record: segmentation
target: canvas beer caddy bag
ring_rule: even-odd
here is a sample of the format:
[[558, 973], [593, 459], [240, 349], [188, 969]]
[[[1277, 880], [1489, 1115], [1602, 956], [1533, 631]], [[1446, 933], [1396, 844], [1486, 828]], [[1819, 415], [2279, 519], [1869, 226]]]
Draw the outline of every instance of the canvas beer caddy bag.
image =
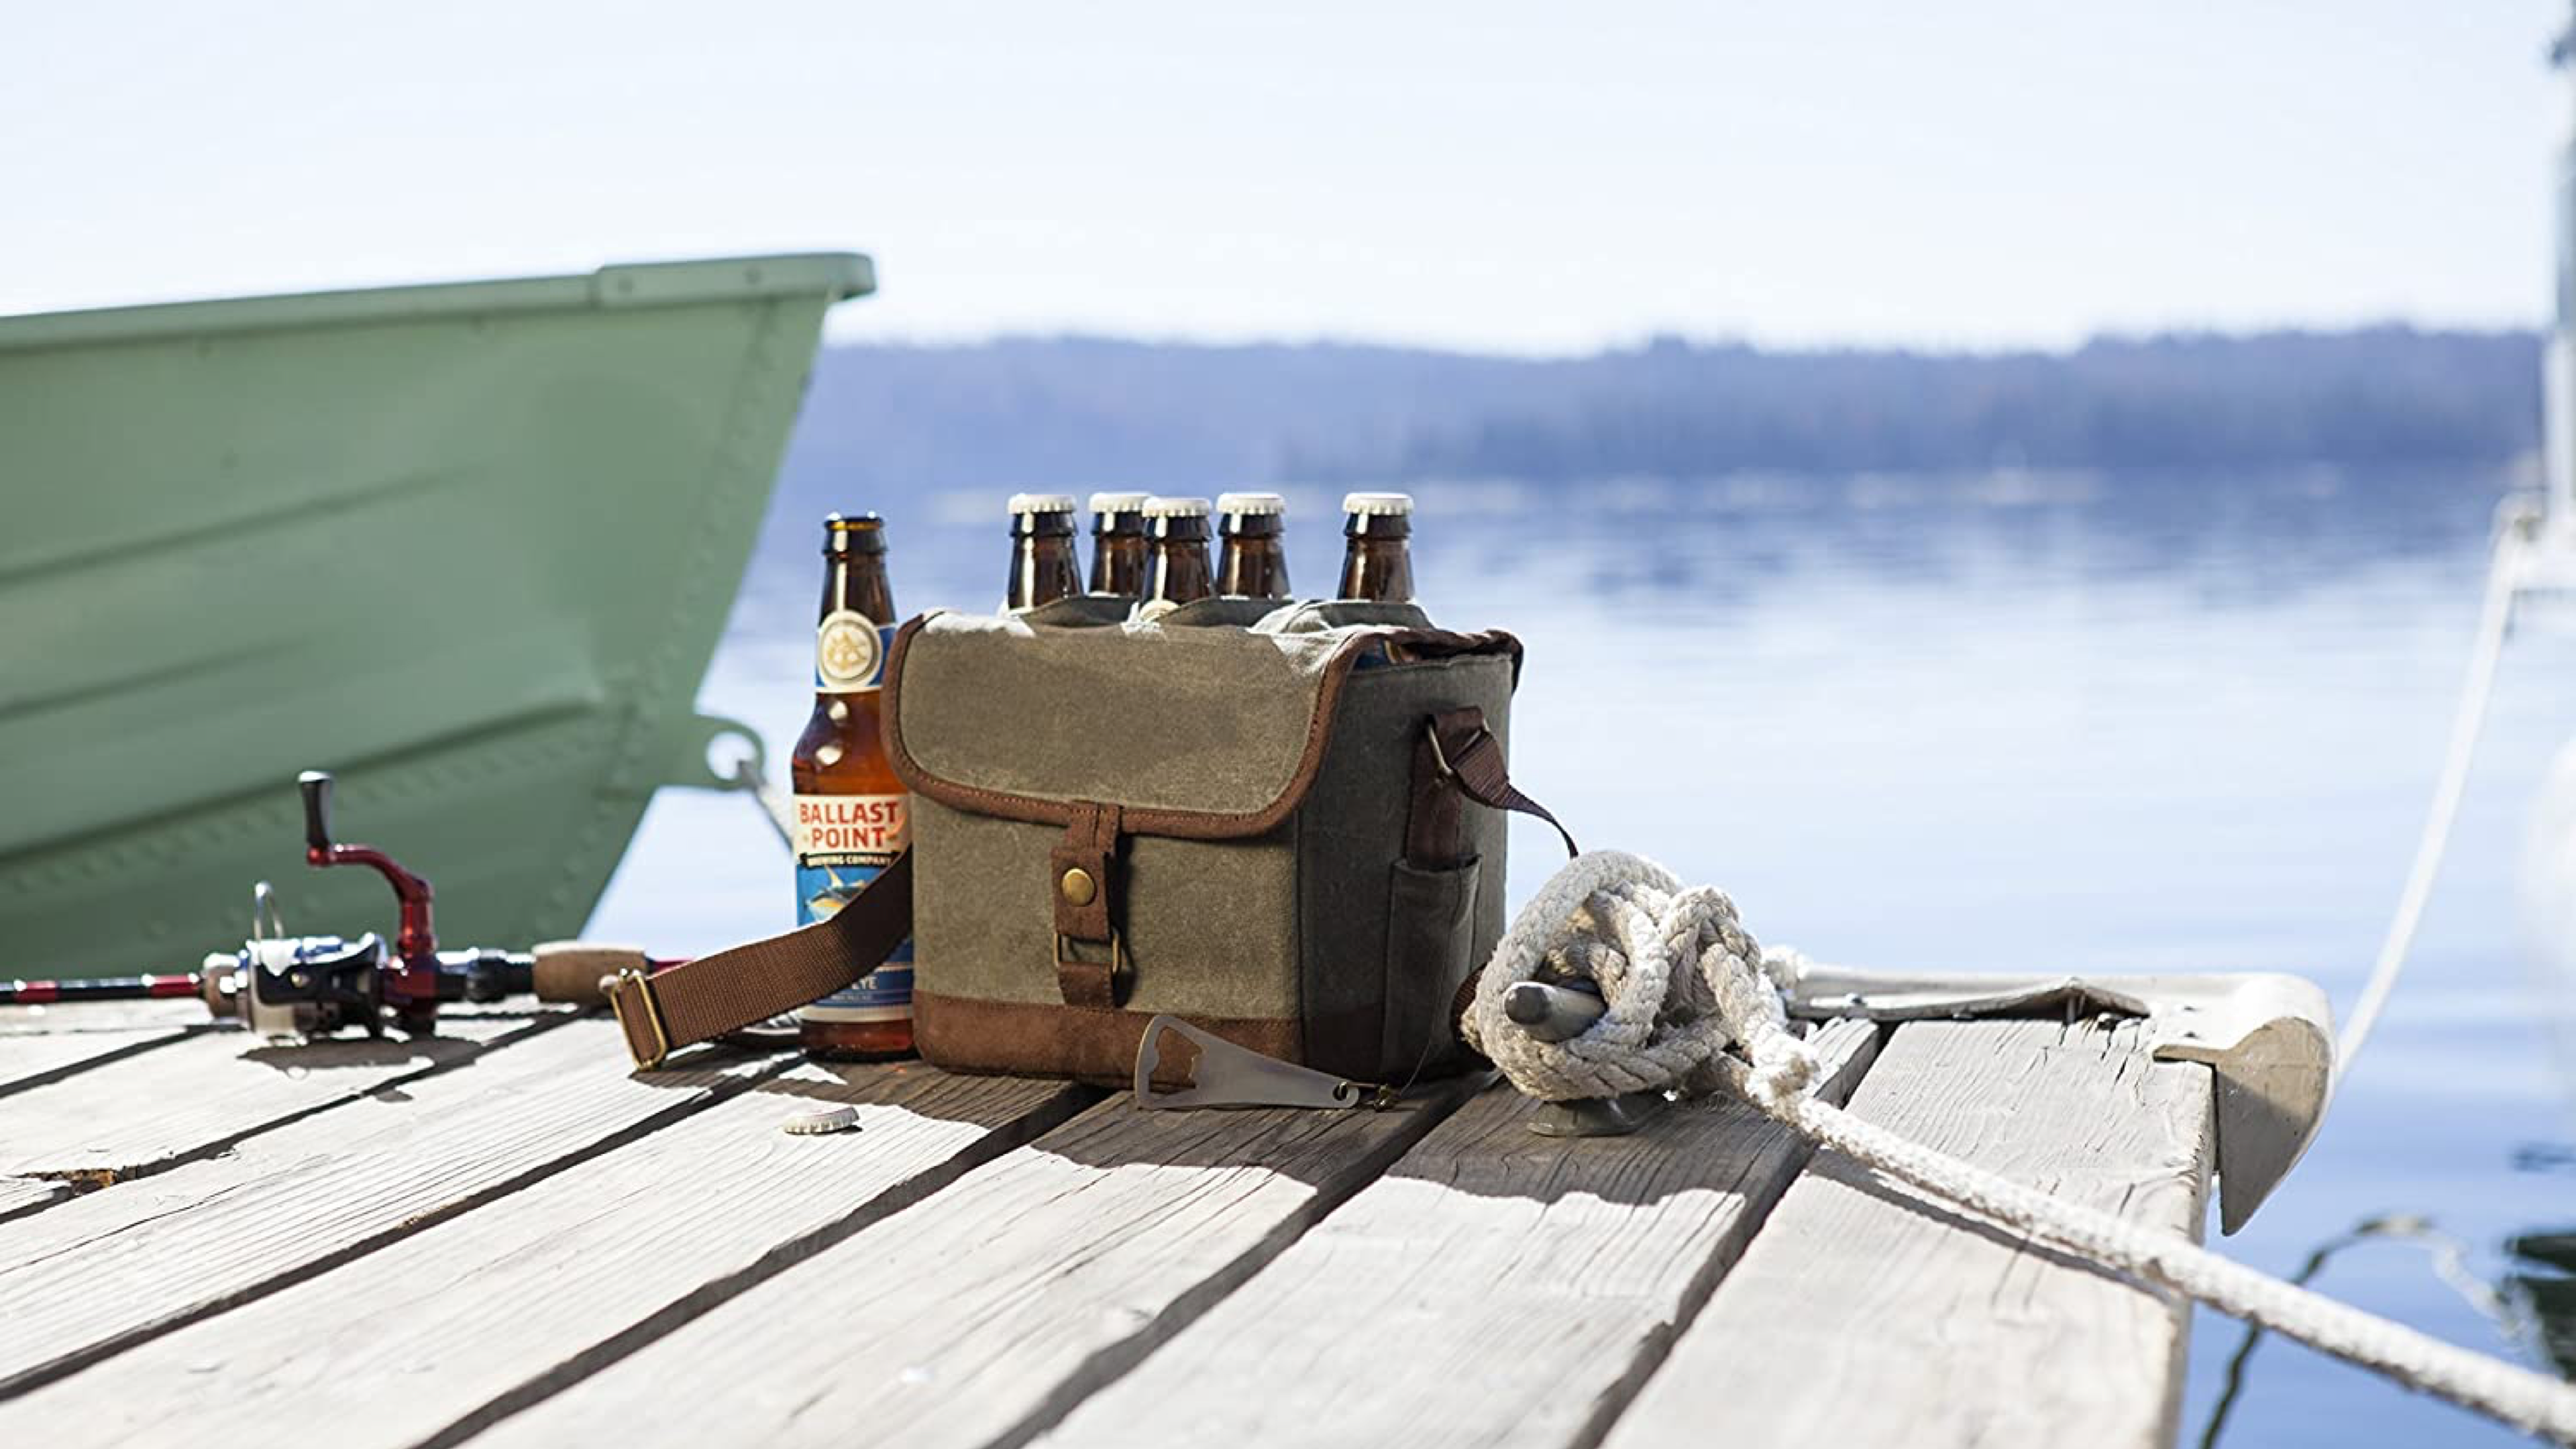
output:
[[912, 794], [909, 852], [832, 919], [651, 974], [621, 972], [608, 991], [637, 1064], [790, 1009], [855, 980], [910, 934], [915, 942], [915, 1041], [925, 1060], [951, 1070], [1127, 1081], [1146, 1022], [1165, 1012], [1245, 1047], [1352, 1080], [1397, 1081], [1460, 1067], [1469, 1055], [1453, 1029], [1463, 987], [1503, 934], [1507, 809], [1554, 819], [1511, 787], [1504, 769], [1509, 708], [1522, 650], [1509, 634], [1442, 632], [1413, 606], [1201, 601], [1147, 623], [1127, 623], [1125, 601], [1077, 597], [1016, 618], [933, 611], [899, 631], [888, 663], [883, 707], [891, 762]]

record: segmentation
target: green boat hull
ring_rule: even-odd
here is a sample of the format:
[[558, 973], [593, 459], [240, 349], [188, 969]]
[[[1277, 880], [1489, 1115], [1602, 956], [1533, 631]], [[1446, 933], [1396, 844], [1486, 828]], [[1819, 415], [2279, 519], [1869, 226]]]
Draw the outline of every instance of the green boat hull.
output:
[[276, 882], [290, 932], [391, 930], [390, 894], [372, 873], [305, 867], [296, 772], [334, 770], [342, 834], [384, 847], [435, 883], [442, 942], [514, 947], [579, 931], [659, 785], [717, 785], [708, 746], [741, 726], [695, 715], [692, 703], [746, 564], [830, 304], [873, 287], [865, 258], [829, 255], [614, 267], [586, 276], [0, 318], [0, 620], [0, 975], [77, 976], [183, 968], [244, 938], [253, 881]]

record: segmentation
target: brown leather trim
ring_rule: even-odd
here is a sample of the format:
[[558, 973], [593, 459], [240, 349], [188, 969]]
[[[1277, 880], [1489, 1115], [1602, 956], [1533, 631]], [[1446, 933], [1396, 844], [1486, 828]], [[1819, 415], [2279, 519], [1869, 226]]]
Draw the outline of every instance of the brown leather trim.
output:
[[[1132, 1084], [1138, 1045], [1154, 1013], [1076, 1010], [1061, 1006], [995, 1002], [916, 991], [913, 998], [915, 1043], [925, 1061], [950, 1071], [1072, 1078], [1116, 1086]], [[1302, 1033], [1296, 1020], [1189, 1017], [1191, 1025], [1253, 1050], [1292, 1062], [1302, 1062]]]
[[[1515, 636], [1499, 631], [1463, 635], [1448, 631], [1384, 628], [1353, 636], [1328, 661], [1297, 768], [1279, 797], [1258, 811], [1229, 813], [1152, 809], [1126, 810], [1121, 823], [1127, 833], [1207, 840], [1257, 836], [1275, 827], [1298, 808], [1321, 768], [1340, 691], [1361, 654], [1372, 644], [1383, 644], [1390, 658], [1405, 662], [1509, 652], [1516, 684], [1524, 651]], [[931, 774], [911, 756], [902, 734], [901, 684], [910, 644], [926, 622], [942, 611], [933, 610], [908, 620], [897, 632], [884, 673], [883, 730], [890, 764], [909, 790], [956, 809], [987, 816], [1050, 825], [1069, 825], [1081, 803], [992, 790], [960, 783]]]

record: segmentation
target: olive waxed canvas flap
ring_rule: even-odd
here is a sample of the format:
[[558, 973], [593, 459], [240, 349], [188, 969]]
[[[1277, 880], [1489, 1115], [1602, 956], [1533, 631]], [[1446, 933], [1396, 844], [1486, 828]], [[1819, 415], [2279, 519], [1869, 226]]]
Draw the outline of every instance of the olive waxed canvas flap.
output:
[[1126, 1080], [1146, 1021], [1165, 1011], [1259, 1051], [1360, 1081], [1452, 1070], [1469, 1058], [1454, 1036], [1455, 999], [1503, 931], [1505, 824], [1474, 781], [1500, 781], [1520, 648], [1509, 635], [1440, 632], [1412, 607], [1306, 605], [1268, 611], [1220, 600], [1140, 623], [1074, 601], [1027, 617], [927, 614], [898, 634], [888, 667], [885, 715], [890, 757], [913, 799], [915, 1038], [925, 1058], [947, 1069]]

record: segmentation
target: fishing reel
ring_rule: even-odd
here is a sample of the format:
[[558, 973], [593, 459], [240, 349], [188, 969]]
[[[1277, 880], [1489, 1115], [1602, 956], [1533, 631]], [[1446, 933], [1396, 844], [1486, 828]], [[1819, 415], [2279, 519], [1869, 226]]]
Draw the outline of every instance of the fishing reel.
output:
[[671, 964], [630, 946], [571, 941], [543, 943], [528, 953], [481, 949], [439, 950], [434, 936], [431, 885], [378, 849], [334, 842], [330, 825], [331, 775], [310, 770], [299, 777], [306, 823], [306, 858], [315, 868], [359, 864], [382, 874], [396, 896], [399, 926], [391, 945], [371, 931], [355, 937], [286, 935], [269, 882], [254, 886], [251, 935], [238, 950], [210, 954], [198, 972], [71, 980], [0, 980], [0, 1007], [197, 997], [218, 1017], [235, 1017], [263, 1036], [286, 1038], [319, 1037], [354, 1026], [380, 1037], [388, 1025], [417, 1036], [433, 1033], [441, 1003], [482, 1003], [531, 994], [543, 1002], [592, 1008], [606, 1003], [602, 979], [625, 972], [655, 970]]
[[432, 1033], [441, 1002], [489, 1002], [532, 991], [532, 955], [473, 949], [440, 951], [435, 943], [431, 884], [372, 846], [339, 844], [332, 839], [330, 809], [333, 780], [327, 772], [307, 771], [298, 777], [305, 811], [307, 861], [316, 868], [356, 864], [378, 871], [392, 888], [398, 907], [398, 930], [391, 947], [373, 931], [348, 940], [335, 935], [288, 936], [279, 917], [274, 891], [265, 880], [254, 887], [251, 935], [239, 950], [205, 957], [197, 992], [215, 1015], [239, 1017], [251, 1030], [273, 1037], [313, 1037], [355, 1026], [379, 1037], [389, 1025], [415, 1035]]

